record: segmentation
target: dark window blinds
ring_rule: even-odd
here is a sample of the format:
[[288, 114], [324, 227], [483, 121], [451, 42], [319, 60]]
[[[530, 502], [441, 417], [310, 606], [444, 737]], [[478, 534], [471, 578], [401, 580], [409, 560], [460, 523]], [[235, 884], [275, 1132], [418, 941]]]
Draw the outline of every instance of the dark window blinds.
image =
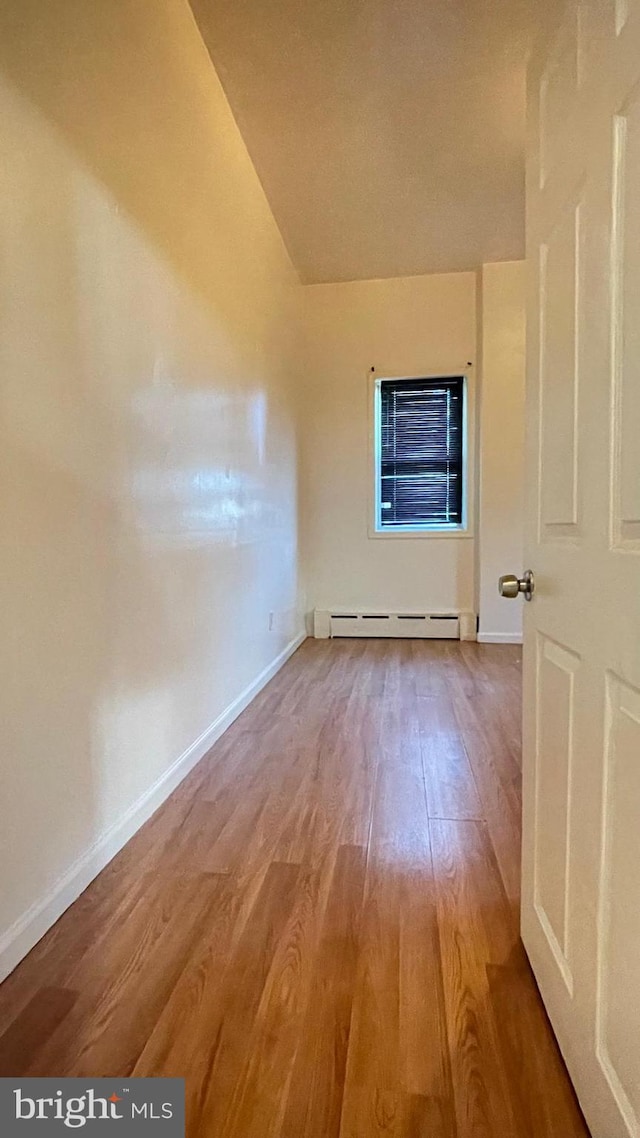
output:
[[380, 385], [380, 457], [379, 482], [380, 525], [383, 529], [413, 525], [460, 525], [462, 521], [463, 486], [463, 415], [464, 381], [462, 377], [439, 379], [395, 380], [382, 381]]

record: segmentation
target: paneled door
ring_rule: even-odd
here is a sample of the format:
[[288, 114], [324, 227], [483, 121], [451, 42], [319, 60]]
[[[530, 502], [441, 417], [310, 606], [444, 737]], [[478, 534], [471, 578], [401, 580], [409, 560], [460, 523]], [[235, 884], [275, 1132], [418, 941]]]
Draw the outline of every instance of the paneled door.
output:
[[533, 602], [525, 605], [525, 703], [523, 892], [522, 935], [544, 1000], [594, 1138], [640, 1138], [640, 0], [570, 0], [530, 66], [527, 194], [528, 320], [528, 482], [526, 562], [536, 574]]

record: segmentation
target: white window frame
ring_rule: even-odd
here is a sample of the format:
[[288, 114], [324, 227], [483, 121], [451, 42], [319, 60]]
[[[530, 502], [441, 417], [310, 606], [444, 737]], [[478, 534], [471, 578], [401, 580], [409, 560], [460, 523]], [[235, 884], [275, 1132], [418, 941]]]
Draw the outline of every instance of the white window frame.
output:
[[[385, 369], [384, 373], [369, 373], [368, 381], [369, 431], [369, 459], [368, 463], [369, 509], [368, 534], [370, 538], [387, 540], [418, 539], [467, 539], [473, 537], [473, 523], [475, 504], [475, 391], [472, 376], [472, 366], [467, 363], [463, 367], [438, 369], [430, 368], [420, 372], [404, 375]], [[379, 479], [381, 442], [380, 437], [380, 390], [382, 382], [398, 380], [435, 380], [462, 377], [463, 381], [463, 496], [461, 524], [426, 523], [385, 529], [381, 528], [380, 514]]]

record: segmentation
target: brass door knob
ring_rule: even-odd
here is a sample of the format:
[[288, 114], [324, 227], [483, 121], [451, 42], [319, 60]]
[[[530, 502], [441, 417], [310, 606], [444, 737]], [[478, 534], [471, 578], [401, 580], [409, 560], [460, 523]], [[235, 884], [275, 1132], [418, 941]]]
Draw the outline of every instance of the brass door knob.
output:
[[527, 570], [521, 579], [511, 574], [500, 576], [498, 584], [499, 594], [503, 597], [509, 599], [516, 599], [521, 593], [527, 601], [531, 601], [535, 587], [534, 575], [531, 570]]

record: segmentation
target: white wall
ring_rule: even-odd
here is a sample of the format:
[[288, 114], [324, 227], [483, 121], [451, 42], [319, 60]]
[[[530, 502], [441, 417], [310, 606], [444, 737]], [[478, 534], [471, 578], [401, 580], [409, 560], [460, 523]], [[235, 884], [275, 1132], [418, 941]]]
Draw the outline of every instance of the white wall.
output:
[[490, 641], [519, 641], [522, 636], [523, 602], [502, 600], [497, 593], [497, 580], [501, 574], [513, 572], [520, 575], [523, 570], [524, 469], [525, 309], [525, 264], [519, 261], [484, 265], [482, 273], [482, 388], [480, 413], [479, 571], [479, 639]]
[[[519, 640], [522, 630], [522, 604], [503, 601], [496, 592], [499, 574], [522, 569], [525, 304], [523, 261], [485, 265], [480, 272], [310, 286], [303, 288], [307, 367], [304, 388], [303, 468], [304, 472], [304, 541], [309, 608], [356, 607], [479, 611], [481, 639]], [[480, 366], [471, 370], [472, 388], [482, 388], [475, 423], [479, 483], [473, 495], [474, 463], [471, 456], [469, 474], [472, 493], [471, 521], [476, 537], [372, 537], [369, 530], [373, 476], [370, 448], [370, 367], [380, 376], [422, 374], [455, 368], [480, 360]]]
[[0, 796], [0, 968], [9, 968], [171, 786], [153, 786], [290, 644], [302, 626], [297, 611], [295, 387], [300, 377], [296, 339], [300, 288], [185, 0], [119, 0], [115, 21], [112, 0], [10, 0], [0, 8], [0, 77], [2, 169], [0, 188], [2, 408], [0, 454], [2, 486], [2, 792]]
[[369, 450], [369, 368], [374, 365], [379, 376], [415, 375], [456, 368], [476, 359], [476, 276], [473, 272], [397, 279], [308, 286], [303, 289], [307, 350], [307, 368], [304, 386], [304, 537], [309, 607], [367, 606], [396, 609], [470, 610], [474, 608], [474, 540], [456, 537], [369, 537], [369, 500], [374, 477]]

